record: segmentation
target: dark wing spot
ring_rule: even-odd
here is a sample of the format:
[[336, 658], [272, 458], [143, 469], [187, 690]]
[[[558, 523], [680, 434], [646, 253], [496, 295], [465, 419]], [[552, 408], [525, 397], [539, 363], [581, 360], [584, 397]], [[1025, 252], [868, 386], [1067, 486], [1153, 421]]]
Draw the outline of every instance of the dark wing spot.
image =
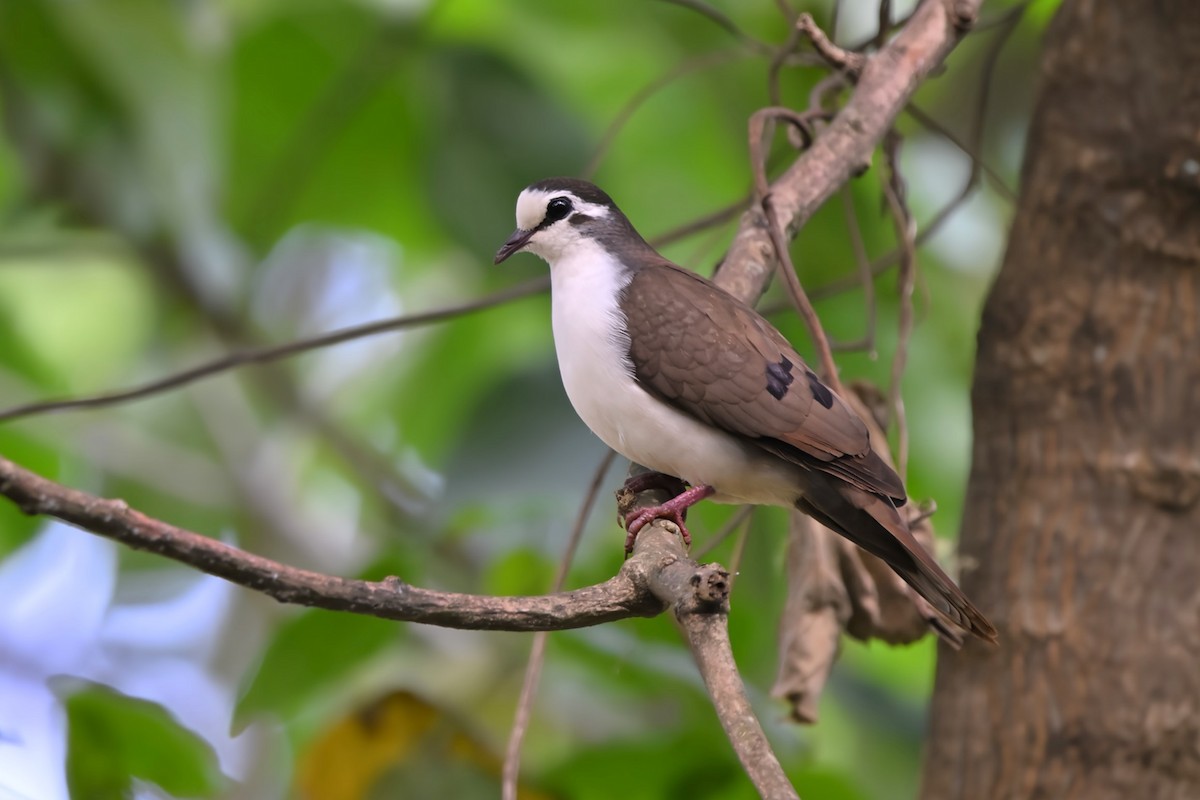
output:
[[832, 391], [820, 381], [817, 375], [810, 370], [806, 370], [806, 375], [812, 392], [817, 402], [827, 409], [831, 408], [834, 401], [834, 397]]
[[782, 400], [794, 380], [792, 373], [793, 365], [785, 356], [777, 363], [769, 363], [766, 368], [766, 390], [778, 400]]

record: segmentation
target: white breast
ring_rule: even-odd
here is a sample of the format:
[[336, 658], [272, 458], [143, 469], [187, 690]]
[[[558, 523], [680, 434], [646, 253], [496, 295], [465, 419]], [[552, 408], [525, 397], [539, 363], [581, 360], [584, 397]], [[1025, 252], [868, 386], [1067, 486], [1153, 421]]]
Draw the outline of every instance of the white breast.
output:
[[585, 239], [551, 266], [553, 335], [566, 394], [583, 422], [606, 444], [629, 459], [660, 472], [674, 475], [692, 484], [715, 486], [717, 501], [791, 505], [798, 496], [798, 468], [689, 417], [648, 394], [635, 382], [628, 358], [628, 341], [617, 297], [630, 277], [601, 246]]

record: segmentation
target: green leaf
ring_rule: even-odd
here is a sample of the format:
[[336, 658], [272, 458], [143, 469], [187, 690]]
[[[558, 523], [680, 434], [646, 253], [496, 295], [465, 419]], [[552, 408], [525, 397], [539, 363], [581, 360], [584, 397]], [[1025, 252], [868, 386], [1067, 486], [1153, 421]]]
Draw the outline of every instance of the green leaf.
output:
[[257, 713], [272, 712], [286, 719], [294, 717], [314, 695], [347, 673], [395, 639], [400, 625], [395, 622], [359, 615], [311, 609], [281, 626], [266, 652], [261, 665], [240, 701], [235, 713], [236, 724], [243, 724]]
[[542, 777], [542, 783], [550, 792], [580, 800], [598, 800], [619, 797], [623, 800], [653, 800], [676, 797], [701, 798], [752, 798], [756, 796], [727, 742], [721, 736], [705, 736], [702, 726], [669, 738], [660, 736], [612, 743], [581, 749]]
[[158, 704], [130, 697], [100, 684], [85, 684], [81, 690], [73, 692], [65, 701], [68, 720], [67, 778], [72, 797], [94, 800], [122, 799], [130, 796], [133, 778], [151, 782], [176, 797], [214, 797], [227, 782], [219, 770], [215, 753], [203, 739], [180, 725], [169, 712]]
[[[44, 394], [61, 394], [64, 385], [78, 392], [116, 382], [128, 361], [155, 332], [152, 325], [155, 304], [143, 275], [121, 254], [73, 254], [65, 250], [60, 254], [50, 253], [43, 259], [10, 259], [0, 275], [0, 364], [40, 381]], [[104, 298], [104, 318], [95, 315], [96, 298]], [[3, 341], [8, 332], [16, 339], [12, 342]]]

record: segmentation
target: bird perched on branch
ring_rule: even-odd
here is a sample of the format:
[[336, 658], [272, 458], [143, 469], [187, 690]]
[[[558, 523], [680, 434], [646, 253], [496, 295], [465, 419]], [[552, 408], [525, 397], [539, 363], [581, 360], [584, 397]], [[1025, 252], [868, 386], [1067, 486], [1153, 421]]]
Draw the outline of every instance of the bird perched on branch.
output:
[[631, 513], [625, 521], [630, 543], [640, 528], [657, 517], [674, 520], [688, 540], [683, 513], [704, 497], [718, 502], [774, 505], [797, 508], [886, 562], [946, 619], [984, 640], [995, 641], [996, 630], [913, 537], [899, 509], [907, 500], [902, 480], [872, 449], [867, 425], [805, 363], [786, 339], [756, 311], [709, 281], [668, 261], [647, 243], [606, 193], [584, 180], [553, 178], [531, 184], [520, 193], [516, 207], [517, 229], [494, 256], [497, 264], [520, 251], [532, 252], [550, 264], [553, 332], [564, 389], [579, 416], [603, 442], [632, 461], [685, 482], [689, 488], [661, 505]]

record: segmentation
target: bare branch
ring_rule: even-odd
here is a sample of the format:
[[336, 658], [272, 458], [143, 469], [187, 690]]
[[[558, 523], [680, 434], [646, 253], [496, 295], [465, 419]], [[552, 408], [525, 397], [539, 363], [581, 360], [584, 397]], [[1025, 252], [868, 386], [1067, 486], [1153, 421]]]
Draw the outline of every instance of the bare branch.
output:
[[663, 247], [697, 233], [730, 221], [745, 211], [752, 198], [749, 193], [745, 196], [726, 206], [678, 227], [652, 238], [649, 242], [656, 247]]
[[935, 119], [914, 102], [905, 108], [905, 114], [911, 117], [922, 126], [944, 138], [971, 159], [973, 165], [972, 172], [965, 185], [960, 191], [956, 202], [948, 207], [953, 208], [967, 198], [979, 179], [975, 173], [977, 169], [991, 181], [993, 187], [1000, 196], [1009, 203], [1015, 203], [1017, 199], [1015, 191], [999, 173], [995, 168], [989, 165], [975, 148], [980, 145], [962, 141], [957, 135]]
[[316, 349], [393, 331], [430, 324], [487, 309], [521, 298], [547, 291], [550, 279], [543, 277], [498, 291], [479, 299], [425, 312], [368, 323], [282, 344], [249, 349], [233, 353], [197, 366], [133, 388], [91, 396], [34, 402], [0, 410], [0, 423], [40, 414], [76, 409], [96, 409], [140, 399], [183, 386], [245, 365], [269, 363]]
[[818, 54], [828, 63], [839, 71], [846, 73], [854, 80], [860, 73], [868, 58], [864, 55], [840, 48], [819, 28], [810, 14], [805, 13], [800, 15], [796, 23], [796, 28], [811, 41]]
[[878, 12], [878, 26], [876, 35], [873, 41], [874, 46], [877, 48], [884, 44], [891, 27], [891, 13], [892, 9], [890, 0], [880, 0]]
[[746, 505], [740, 507], [718, 531], [710, 537], [702, 546], [693, 548], [692, 555], [696, 558], [702, 558], [713, 550], [733, 534], [748, 527], [750, 519], [753, 515], [754, 506]]
[[776, 264], [787, 291], [808, 329], [821, 362], [825, 379], [838, 394], [842, 392], [836, 366], [827, 337], [816, 313], [799, 280], [791, 260], [785, 233], [773, 205], [765, 172], [765, 160], [763, 156], [764, 140], [767, 134], [767, 124], [776, 119], [783, 119], [792, 123], [811, 143], [810, 120], [825, 113], [819, 110], [799, 114], [787, 108], [771, 107], [757, 110], [749, 120], [749, 132], [750, 156], [755, 179], [756, 195], [766, 217], [769, 235], [776, 252]]
[[884, 193], [902, 254], [898, 279], [899, 301], [899, 313], [897, 342], [892, 362], [889, 390], [889, 403], [898, 434], [896, 459], [898, 471], [902, 479], [906, 477], [909, 444], [907, 424], [901, 388], [913, 326], [913, 307], [912, 298], [916, 277], [916, 236], [915, 223], [906, 202], [903, 180], [898, 167], [899, 136], [893, 131], [885, 140], [884, 150], [886, 166], [884, 178]]
[[0, 457], [0, 492], [27, 514], [51, 516], [138, 549], [154, 552], [284, 602], [454, 628], [483, 630], [546, 631], [582, 627], [634, 616], [653, 616], [672, 606], [688, 641], [721, 722], [752, 781], [764, 797], [796, 797], [753, 714], [732, 657], [727, 628], [728, 572], [718, 565], [700, 565], [688, 558], [678, 530], [671, 522], [657, 521], [639, 532], [632, 555], [613, 579], [593, 586], [541, 596], [493, 597], [422, 589], [393, 578], [372, 582], [336, 577], [288, 566], [144, 515], [119, 500], [104, 499], [55, 483]]
[[770, 45], [755, 38], [746, 33], [729, 17], [725, 13], [701, 0], [661, 0], [667, 3], [680, 6], [696, 12], [713, 22], [732, 36], [741, 43], [760, 55], [773, 53], [773, 49]]
[[[741, 763], [761, 796], [765, 798], [799, 798], [786, 776], [751, 708], [733, 657], [728, 632], [728, 601], [731, 585], [730, 572], [718, 564], [701, 565], [689, 559], [667, 555], [661, 565], [649, 578], [656, 596], [673, 599], [672, 607], [708, 690], [718, 717]], [[672, 493], [662, 482], [633, 480], [618, 491], [618, 513], [623, 517], [637, 508], [658, 504]], [[671, 531], [676, 542], [682, 542], [674, 522], [656, 520], [637, 534], [635, 552], [648, 532]], [[644, 467], [632, 465], [632, 478], [648, 474]], [[653, 487], [640, 491], [634, 489], [642, 485]]]
[[665, 568], [655, 576], [664, 594], [686, 598], [674, 606], [675, 616], [686, 638], [722, 725], [742, 765], [762, 797], [799, 800], [799, 796], [785, 774], [752, 710], [734, 660], [728, 633], [728, 608], [729, 572], [714, 564], [693, 568], [680, 564], [678, 568]]
[[799, 29], [794, 25], [789, 24], [789, 34], [784, 44], [779, 47], [776, 53], [772, 58], [768, 68], [768, 96], [772, 105], [778, 106], [783, 104], [780, 77], [783, 68], [787, 62], [789, 57], [795, 50], [801, 35]]
[[[920, 246], [937, 233], [952, 214], [968, 200], [975, 190], [981, 174], [986, 175], [999, 195], [1011, 203], [1016, 203], [1016, 193], [996, 170], [988, 165], [982, 156], [982, 141], [990, 95], [991, 78], [1004, 45], [1015, 29], [1028, 5], [1024, 3], [1015, 7], [991, 22], [989, 26], [1003, 29], [986, 55], [981, 77], [981, 90], [977, 98], [968, 140], [964, 141], [913, 102], [904, 107], [904, 112], [924, 127], [939, 134], [970, 158], [972, 166], [967, 178], [956, 196], [944, 205], [919, 231], [915, 243]], [[830, 296], [855, 288], [857, 278], [845, 276], [810, 291], [810, 296], [815, 300]], [[871, 267], [873, 276], [881, 274], [899, 261], [903, 255], [903, 249], [899, 247], [874, 261]]]
[[300, 569], [241, 550], [233, 546], [146, 516], [119, 500], [103, 499], [50, 481], [0, 457], [0, 494], [9, 498], [26, 514], [51, 516], [139, 550], [147, 550], [269, 596], [281, 602], [460, 629], [525, 631], [558, 630], [584, 627], [633, 616], [656, 616], [668, 605], [653, 595], [648, 580], [662, 554], [657, 547], [644, 556], [638, 547], [616, 576], [606, 582], [572, 591], [532, 597], [495, 597], [429, 590], [409, 585], [394, 577], [375, 582], [338, 577]]
[[[733, 60], [741, 54], [730, 52], [718, 52], [683, 61], [653, 80], [633, 95], [619, 110], [602, 135], [599, 143], [580, 175], [585, 178], [589, 178], [596, 172], [616, 137], [640, 107], [657, 93], [668, 87], [676, 81], [692, 73], [701, 71]], [[778, 57], [781, 60], [786, 57], [786, 53]]]
[[871, 358], [876, 358], [875, 342], [876, 318], [877, 314], [874, 281], [871, 264], [853, 200], [853, 195], [848, 187], [844, 187], [840, 193], [842, 199], [843, 211], [849, 233], [860, 285], [863, 292], [864, 311], [866, 318], [866, 329], [863, 337], [861, 349], [865, 349]]
[[[873, 150], [917, 88], [955, 46], [974, 19], [979, 0], [962, 0], [951, 4], [935, 0], [921, 2], [907, 23], [883, 49], [867, 59], [852, 96], [825, 130], [770, 187], [771, 202], [789, 237], [845, 182], [868, 166]], [[753, 205], [743, 216], [739, 229], [718, 275], [717, 283], [749, 303], [760, 297], [776, 267], [776, 255], [764, 209]]]

